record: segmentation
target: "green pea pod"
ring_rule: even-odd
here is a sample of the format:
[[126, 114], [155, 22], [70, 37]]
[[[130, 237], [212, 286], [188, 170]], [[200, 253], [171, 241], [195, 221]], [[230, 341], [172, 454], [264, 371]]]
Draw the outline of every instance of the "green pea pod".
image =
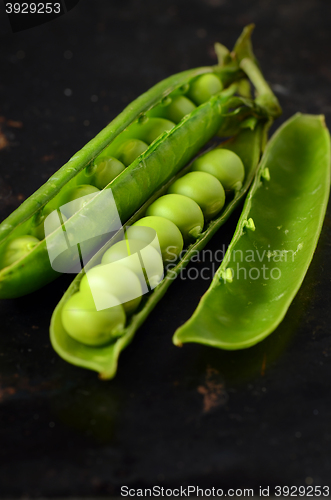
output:
[[304, 278], [316, 247], [326, 210], [330, 187], [330, 137], [322, 116], [296, 114], [275, 133], [267, 146], [256, 177], [247, 198], [233, 238], [221, 265], [191, 318], [174, 333], [173, 341], [177, 346], [187, 342], [195, 342], [229, 350], [247, 348], [261, 341], [273, 331], [283, 319]]
[[[220, 216], [209, 223], [206, 229], [193, 244], [189, 246], [186, 252], [175, 266], [167, 272], [164, 278], [156, 288], [145, 297], [141, 307], [128, 321], [123, 335], [117, 339], [112, 344], [100, 347], [90, 347], [74, 340], [64, 329], [61, 318], [62, 310], [66, 302], [79, 288], [81, 279], [84, 275], [85, 269], [75, 278], [57, 306], [52, 316], [50, 331], [51, 342], [56, 352], [64, 359], [73, 364], [99, 372], [101, 378], [106, 379], [112, 378], [116, 373], [120, 352], [131, 342], [136, 332], [166, 291], [175, 278], [198, 251], [202, 249], [213, 235], [228, 218], [235, 208], [240, 202], [247, 191], [256, 171], [269, 122], [262, 120], [256, 125], [254, 129], [248, 128], [243, 129], [238, 135], [220, 146], [233, 151], [241, 158], [244, 164], [246, 174], [245, 181], [242, 187], [235, 195], [233, 199], [226, 204]], [[173, 178], [142, 207], [128, 223], [130, 225], [144, 212], [146, 208], [155, 198], [159, 197], [178, 176]], [[106, 250], [114, 241], [110, 241], [92, 259], [85, 270], [100, 262], [101, 257]], [[181, 175], [190, 169], [190, 164], [179, 174]]]
[[[44, 208], [57, 209], [62, 203], [64, 194], [73, 186], [77, 186], [77, 180], [84, 168], [92, 168], [94, 159], [105, 150], [111, 154], [118, 149], [125, 140], [134, 137], [139, 139], [152, 138], [149, 119], [143, 114], [161, 104], [169, 95], [175, 95], [186, 92], [192, 82], [200, 75], [214, 73], [218, 75], [226, 89], [195, 109], [189, 114], [169, 132], [165, 132], [150, 144], [147, 150], [109, 184], [117, 204], [122, 222], [126, 221], [149, 197], [175, 174], [218, 132], [228, 136], [237, 133], [243, 118], [249, 115], [267, 115], [272, 114], [265, 104], [256, 106], [251, 100], [232, 96], [239, 86], [230, 84], [246, 75], [241, 67], [243, 57], [247, 58], [252, 57], [249, 49], [252, 26], [245, 30], [234, 51], [216, 66], [200, 68], [183, 72], [166, 79], [135, 100], [116, 118], [29, 198], [0, 225], [0, 298], [12, 298], [24, 295], [38, 289], [58, 276], [59, 272], [52, 268], [46, 248], [52, 245], [62, 228], [55, 229], [48, 239], [47, 246], [45, 239], [36, 244], [16, 261], [8, 265], [4, 257], [8, 243], [17, 238], [32, 233], [33, 227], [42, 220]], [[86, 234], [92, 228], [85, 224], [90, 210], [97, 206], [101, 196], [96, 195], [94, 199], [81, 209], [66, 222], [66, 229], [76, 235], [76, 241], [80, 241], [79, 235]], [[98, 220], [100, 234], [107, 229], [106, 212]], [[255, 62], [252, 58], [252, 64], [255, 69]], [[98, 244], [103, 241], [99, 237]], [[88, 250], [93, 251], [92, 245]]]

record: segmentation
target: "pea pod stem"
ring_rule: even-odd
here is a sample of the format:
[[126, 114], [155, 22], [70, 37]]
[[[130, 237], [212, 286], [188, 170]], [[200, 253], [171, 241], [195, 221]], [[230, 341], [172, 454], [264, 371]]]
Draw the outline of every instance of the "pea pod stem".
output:
[[216, 52], [219, 56], [219, 63], [226, 62], [229, 64], [229, 59], [235, 60], [254, 86], [257, 96], [256, 102], [264, 108], [269, 116], [276, 117], [281, 114], [281, 108], [276, 97], [273, 93], [269, 85], [265, 79], [259, 67], [257, 60], [254, 55], [251, 40], [251, 36], [255, 26], [254, 24], [246, 26], [236, 43], [233, 52], [228, 55], [222, 46], [218, 46], [215, 48]]
[[255, 28], [254, 22], [246, 26], [245, 26], [235, 45], [233, 50], [230, 56], [235, 60], [240, 61], [246, 58], [250, 59], [256, 63], [257, 61], [253, 52], [252, 44], [251, 40], [251, 36]]
[[276, 97], [273, 93], [269, 85], [266, 81], [263, 75], [257, 65], [251, 58], [245, 58], [240, 61], [240, 67], [242, 68], [253, 84], [256, 90], [257, 95], [256, 102], [263, 108], [265, 108], [268, 114], [273, 117], [277, 117], [281, 114], [281, 110], [280, 106]]

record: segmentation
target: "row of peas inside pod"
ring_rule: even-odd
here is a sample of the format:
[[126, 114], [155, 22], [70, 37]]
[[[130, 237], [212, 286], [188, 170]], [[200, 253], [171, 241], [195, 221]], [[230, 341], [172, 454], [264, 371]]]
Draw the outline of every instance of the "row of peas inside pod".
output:
[[206, 102], [223, 89], [221, 81], [216, 74], [210, 73], [197, 77], [190, 85], [186, 85], [170, 94], [157, 105], [140, 118], [138, 122], [131, 125], [114, 140], [100, 155], [61, 190], [44, 208], [42, 212], [34, 220], [29, 229], [28, 234], [24, 234], [10, 240], [1, 259], [1, 269], [9, 266], [29, 253], [39, 242], [45, 238], [44, 221], [48, 217], [48, 234], [58, 228], [59, 222], [59, 208], [66, 205], [65, 209], [61, 208], [60, 221], [62, 225], [86, 204], [87, 197], [97, 193], [108, 185], [142, 154], [146, 151], [148, 147], [164, 133], [169, 131], [186, 116], [198, 106]]
[[172, 183], [166, 194], [158, 198], [148, 207], [144, 216], [127, 229], [125, 237], [110, 247], [102, 256], [101, 263], [88, 270], [81, 280], [79, 291], [71, 296], [62, 309], [62, 323], [69, 336], [86, 345], [97, 346], [108, 343], [122, 335], [126, 326], [127, 320], [140, 306], [143, 295], [152, 291], [164, 277], [164, 266], [179, 259], [184, 248], [197, 239], [208, 222], [214, 219], [221, 211], [225, 203], [226, 195], [241, 188], [245, 175], [244, 167], [240, 157], [230, 150], [217, 148], [198, 157], [193, 163], [190, 171]]

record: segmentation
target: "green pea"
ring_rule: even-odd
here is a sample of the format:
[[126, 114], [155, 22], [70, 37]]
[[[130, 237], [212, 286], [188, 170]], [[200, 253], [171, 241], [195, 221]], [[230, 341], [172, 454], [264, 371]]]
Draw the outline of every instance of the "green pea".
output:
[[157, 235], [161, 251], [163, 261], [174, 261], [179, 255], [183, 248], [183, 238], [181, 232], [175, 224], [169, 220], [162, 217], [154, 216], [147, 216], [134, 223], [128, 230], [129, 237], [135, 239], [141, 240], [150, 243], [150, 234], [148, 231], [144, 231], [144, 228], [149, 228], [154, 229]]
[[149, 126], [147, 130], [146, 128], [146, 134], [145, 139], [148, 144], [150, 144], [155, 140], [162, 134], [169, 131], [173, 128], [175, 127], [175, 123], [169, 120], [160, 118], [156, 119], [151, 118], [150, 120], [149, 118]]
[[138, 139], [129, 139], [123, 143], [120, 147], [116, 155], [118, 160], [126, 166], [130, 165], [133, 161], [145, 151], [149, 147], [146, 143]]
[[92, 293], [96, 303], [103, 300], [102, 296], [104, 292], [114, 295], [122, 304], [127, 314], [131, 314], [136, 310], [140, 303], [142, 294], [142, 290], [140, 282], [137, 276], [128, 268], [118, 263], [110, 265], [98, 265], [90, 269], [83, 277], [80, 284], [80, 291], [86, 293]]
[[76, 340], [84, 344], [92, 346], [97, 346], [105, 344], [123, 333], [126, 320], [126, 316], [123, 308], [117, 298], [110, 294], [105, 293], [109, 306], [107, 309], [97, 310], [92, 295], [79, 292], [71, 296], [65, 304], [63, 308], [61, 317], [63, 326], [68, 334]]
[[185, 241], [196, 239], [203, 229], [204, 223], [204, 219], [202, 211], [198, 204], [192, 199], [180, 194], [167, 194], [159, 198], [150, 205], [146, 212], [146, 216], [156, 216], [163, 217], [173, 222], [178, 227], [182, 234]]
[[78, 186], [88, 184], [94, 184], [92, 181], [95, 172], [97, 168], [96, 162], [100, 156], [104, 153], [101, 153], [100, 155], [95, 158], [95, 160], [90, 163], [77, 174], [72, 182], [74, 182], [76, 186]]
[[172, 99], [170, 104], [166, 108], [166, 116], [171, 120], [176, 123], [180, 122], [182, 118], [193, 111], [196, 107], [194, 103], [186, 97], [180, 95]]
[[[163, 265], [161, 256], [157, 250], [151, 245], [149, 245], [142, 241], [129, 238], [118, 242], [109, 248], [102, 257], [102, 265], [119, 261], [121, 265], [127, 267], [137, 275], [142, 285], [145, 285], [145, 278], [143, 270], [144, 269], [146, 273], [149, 285], [152, 289], [163, 279]], [[143, 262], [143, 269], [140, 260], [139, 260], [138, 251]]]
[[91, 179], [91, 183], [96, 187], [101, 190], [103, 189], [115, 178], [125, 169], [125, 165], [116, 158], [103, 155], [105, 156], [100, 155], [95, 159], [94, 164], [96, 169]]
[[233, 152], [225, 149], [217, 148], [201, 156], [194, 161], [192, 165], [192, 171], [203, 171], [215, 176], [221, 183], [225, 190], [237, 190], [241, 188], [244, 180], [245, 174], [244, 166], [240, 157]]
[[[41, 218], [39, 224], [33, 227], [31, 234], [40, 240], [43, 240], [45, 237], [45, 219], [47, 219], [48, 234], [56, 230], [60, 225], [60, 221], [58, 211], [54, 210], [49, 207], [45, 207]], [[62, 221], [66, 222], [67, 218], [64, 214], [61, 213]]]
[[214, 95], [220, 92], [224, 88], [220, 80], [216, 75], [211, 73], [206, 74], [202, 75], [192, 82], [187, 94], [187, 95], [192, 101], [198, 105], [202, 104], [210, 99]]
[[3, 268], [11, 265], [15, 262], [26, 256], [40, 241], [35, 237], [31, 235], [23, 235], [12, 240], [8, 243], [2, 256], [1, 261], [1, 268]]
[[[68, 218], [78, 211], [90, 201], [90, 197], [86, 199], [85, 197], [89, 195], [98, 193], [100, 190], [93, 186], [85, 184], [77, 187], [71, 188], [66, 194], [64, 198], [64, 205], [70, 202], [74, 202], [68, 207], [63, 207], [64, 214]], [[62, 212], [62, 206], [60, 211]]]
[[217, 215], [225, 204], [225, 193], [222, 185], [218, 179], [212, 175], [205, 172], [197, 172], [190, 172], [177, 180], [171, 185], [168, 191], [171, 194], [176, 194], [183, 195], [192, 199], [199, 205], [204, 215], [205, 219], [211, 219]]

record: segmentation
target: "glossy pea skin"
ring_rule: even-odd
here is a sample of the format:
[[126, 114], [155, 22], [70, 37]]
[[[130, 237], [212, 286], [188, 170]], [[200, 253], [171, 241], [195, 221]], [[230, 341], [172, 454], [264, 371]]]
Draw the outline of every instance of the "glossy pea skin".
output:
[[224, 88], [219, 78], [215, 74], [209, 73], [200, 76], [192, 82], [188, 91], [187, 97], [192, 100], [195, 104], [200, 105], [206, 102], [214, 95], [220, 92]]
[[130, 237], [150, 243], [149, 233], [144, 232], [144, 227], [154, 229], [157, 235], [160, 246], [163, 261], [174, 261], [178, 257], [182, 250], [184, 244], [182, 234], [176, 225], [169, 220], [162, 217], [154, 216], [147, 216], [134, 223], [129, 229]]
[[168, 118], [175, 123], [179, 123], [183, 117], [195, 110], [196, 108], [195, 104], [191, 100], [184, 96], [177, 96], [173, 98], [168, 106], [166, 106], [165, 110], [167, 118]]
[[146, 113], [150, 117], [159, 117], [164, 118], [170, 120], [176, 124], [180, 122], [183, 117], [191, 113], [197, 107], [194, 103], [184, 95], [176, 95], [174, 96], [170, 95], [163, 99], [161, 103]]
[[159, 112], [161, 117], [162, 115], [175, 123], [179, 123], [184, 117], [196, 109], [196, 105], [189, 99], [183, 95], [179, 95], [168, 99], [170, 102], [166, 106], [160, 105], [155, 109], [155, 113]]
[[[131, 238], [127, 238], [112, 245], [105, 253], [102, 258], [102, 264], [118, 262], [122, 265], [128, 268], [137, 275], [141, 283], [145, 284], [145, 277], [141, 265], [140, 260], [137, 253], [143, 250], [143, 254], [141, 256], [143, 260], [144, 268], [147, 274], [149, 284], [152, 289], [162, 280], [163, 274], [163, 267], [162, 258], [158, 251], [151, 245], [149, 245], [145, 242]], [[130, 256], [136, 256], [133, 259], [129, 259]]]
[[148, 131], [147, 130], [145, 139], [148, 144], [151, 144], [155, 140], [162, 134], [169, 131], [173, 128], [175, 127], [175, 123], [167, 119], [164, 119], [160, 118], [154, 121], [152, 117], [150, 120]]
[[130, 165], [130, 164], [148, 148], [148, 146], [145, 142], [138, 139], [129, 139], [123, 143], [120, 147], [116, 155], [117, 159], [126, 166]]
[[183, 195], [192, 199], [198, 204], [202, 211], [205, 219], [209, 220], [215, 217], [223, 207], [225, 202], [225, 193], [222, 185], [218, 179], [212, 175], [205, 172], [200, 172], [190, 172], [175, 181], [170, 187], [168, 191], [171, 194], [176, 194]]
[[11, 265], [15, 262], [26, 256], [40, 241], [35, 237], [31, 235], [23, 235], [12, 240], [8, 243], [1, 258], [1, 262], [0, 263], [1, 269]]
[[245, 175], [244, 165], [240, 157], [233, 152], [225, 149], [218, 148], [204, 154], [195, 160], [192, 165], [192, 171], [200, 171], [209, 173], [219, 180], [225, 190], [237, 190], [241, 188]]
[[[247, 198], [234, 235], [225, 255], [222, 264], [192, 317], [176, 331], [173, 340], [177, 346], [188, 341], [229, 350], [246, 349], [262, 341], [275, 330], [283, 319], [303, 280], [314, 253], [325, 215], [330, 192], [330, 135], [325, 125], [324, 116], [305, 115], [297, 113], [277, 130], [266, 146], [258, 170]], [[273, 258], [273, 254], [281, 255], [283, 251], [292, 258]], [[269, 348], [276, 349], [280, 339], [276, 337]], [[290, 324], [299, 318], [292, 312], [292, 317], [287, 319]], [[249, 254], [254, 255], [254, 261], [245, 257]], [[282, 331], [287, 331], [284, 324]]]
[[179, 229], [182, 234], [185, 241], [196, 239], [203, 229], [204, 223], [204, 219], [202, 211], [198, 204], [192, 199], [180, 194], [168, 194], [163, 196], [162, 196], [152, 203], [146, 212], [146, 216], [156, 216], [163, 217], [173, 222]]
[[[102, 293], [108, 293], [115, 296], [123, 306], [126, 313], [131, 314], [136, 310], [140, 303], [142, 294], [142, 290], [140, 282], [137, 276], [128, 268], [118, 263], [111, 266], [103, 265], [98, 265], [90, 269], [83, 277], [80, 284], [80, 291], [84, 293], [92, 293], [94, 297], [100, 298], [102, 301]], [[135, 298], [129, 298], [133, 296]]]
[[125, 169], [125, 165], [117, 159], [113, 157], [105, 156], [100, 155], [95, 161], [94, 165], [96, 168], [93, 175], [91, 179], [91, 183], [97, 188], [101, 190], [103, 189], [115, 178]]
[[110, 305], [108, 309], [97, 310], [91, 294], [87, 293], [77, 292], [69, 298], [63, 308], [61, 317], [63, 326], [68, 334], [76, 340], [84, 344], [92, 346], [98, 346], [103, 345], [122, 334], [126, 320], [126, 316], [123, 307], [115, 296], [107, 294], [107, 301]]
[[[64, 212], [66, 217], [69, 218], [78, 211], [89, 202], [91, 198], [84, 198], [87, 196], [93, 194], [97, 194], [100, 190], [93, 186], [85, 184], [77, 187], [72, 188], [65, 194], [64, 199], [64, 205], [70, 202], [74, 202], [68, 207], [63, 207]], [[62, 211], [62, 206], [60, 210]]]

